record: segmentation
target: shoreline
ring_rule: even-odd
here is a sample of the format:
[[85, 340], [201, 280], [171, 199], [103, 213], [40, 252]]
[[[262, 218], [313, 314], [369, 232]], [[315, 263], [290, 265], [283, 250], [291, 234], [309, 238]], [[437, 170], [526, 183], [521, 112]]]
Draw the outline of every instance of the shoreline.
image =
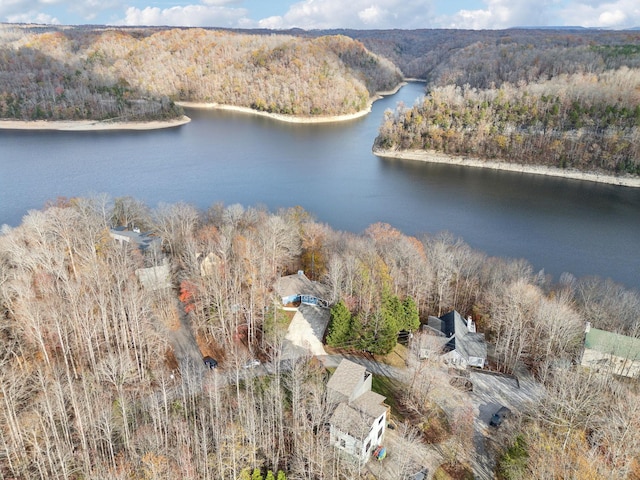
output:
[[256, 110], [246, 107], [215, 103], [178, 101], [174, 103], [184, 108], [219, 110], [229, 111], [254, 115], [269, 118], [287, 123], [310, 124], [317, 124], [347, 121], [363, 117], [370, 113], [374, 102], [386, 96], [395, 94], [408, 82], [404, 80], [393, 89], [388, 91], [380, 91], [371, 97], [366, 108], [357, 112], [351, 114], [319, 116], [296, 116], [265, 112]]
[[[29, 121], [0, 119], [0, 130], [51, 131], [101, 131], [128, 130], [141, 131], [177, 127], [188, 123], [192, 120], [185, 115], [180, 118], [167, 121], [154, 121], [120, 122], [113, 120], [45, 120]], [[184, 108], [225, 110], [261, 116], [288, 123], [317, 124], [347, 121], [363, 117], [369, 114], [374, 102], [386, 96], [396, 94], [409, 80], [402, 80], [393, 90], [376, 92], [369, 100], [367, 107], [360, 111], [350, 114], [326, 116], [295, 116], [258, 111], [250, 108], [216, 103], [194, 102], [174, 102]]]
[[516, 164], [486, 160], [470, 157], [449, 155], [434, 151], [410, 150], [399, 151], [391, 150], [373, 149], [373, 154], [379, 157], [455, 165], [478, 168], [483, 168], [521, 173], [552, 176], [635, 188], [640, 188], [640, 178], [634, 177], [622, 177], [592, 172], [583, 172], [576, 170], [566, 170], [558, 168], [542, 166]]
[[125, 130], [153, 130], [180, 126], [188, 123], [192, 120], [185, 115], [180, 118], [164, 121], [151, 121], [145, 122], [141, 121], [133, 122], [102, 121], [96, 120], [57, 120], [51, 121], [43, 120], [31, 121], [9, 120], [0, 120], [0, 129], [8, 130], [43, 131], [102, 131]]

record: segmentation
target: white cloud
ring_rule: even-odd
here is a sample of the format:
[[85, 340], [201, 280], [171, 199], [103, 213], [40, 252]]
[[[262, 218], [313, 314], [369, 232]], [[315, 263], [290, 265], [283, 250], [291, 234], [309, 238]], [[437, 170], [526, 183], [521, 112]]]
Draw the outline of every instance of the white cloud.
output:
[[358, 16], [364, 24], [370, 24], [374, 25], [380, 22], [384, 15], [388, 15], [388, 12], [377, 7], [373, 5], [369, 7], [359, 12], [358, 11]]
[[[131, 7], [127, 8], [124, 18], [114, 23], [124, 25], [159, 25], [182, 26], [218, 26], [235, 27], [241, 23], [246, 23], [247, 10], [240, 8], [230, 8], [214, 5], [188, 5], [162, 9], [155, 7], [146, 7], [142, 9]], [[209, 2], [220, 4], [226, 2], [220, 1]]]
[[565, 24], [572, 25], [579, 25], [587, 27], [618, 28], [628, 28], [640, 26], [640, 5], [637, 0], [619, 0], [611, 2], [596, 2], [587, 0], [583, 1], [578, 0], [569, 4], [561, 10], [560, 14], [565, 20]]
[[10, 23], [24, 23], [47, 24], [59, 24], [61, 23], [57, 18], [47, 14], [35, 11], [29, 11], [29, 12], [12, 15], [6, 15], [6, 21]]
[[549, 15], [552, 5], [549, 1], [532, 2], [528, 0], [486, 0], [486, 9], [468, 10], [461, 10], [452, 15], [439, 17], [437, 22], [444, 28], [479, 29], [499, 29], [520, 26], [534, 26], [547, 25], [549, 21]]
[[351, 0], [346, 2], [342, 0], [303, 0], [291, 5], [288, 11], [282, 16], [274, 16], [263, 19], [258, 22], [260, 27], [269, 28], [290, 28], [294, 27], [308, 29], [347, 28], [428, 28], [432, 26], [433, 12], [431, 1], [417, 0]]

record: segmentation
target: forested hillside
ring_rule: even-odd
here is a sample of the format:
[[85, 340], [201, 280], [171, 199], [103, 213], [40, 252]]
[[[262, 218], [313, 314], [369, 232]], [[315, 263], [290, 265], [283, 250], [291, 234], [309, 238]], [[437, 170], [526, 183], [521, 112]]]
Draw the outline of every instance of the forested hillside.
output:
[[[385, 224], [373, 225], [360, 235], [334, 231], [298, 207], [271, 213], [262, 209], [215, 205], [203, 213], [186, 204], [162, 205], [153, 211], [135, 198], [63, 198], [41, 211], [31, 211], [17, 228], [4, 228], [0, 238], [0, 475], [4, 478], [132, 478], [245, 479], [279, 471], [288, 478], [360, 479], [358, 467], [336, 453], [325, 427], [331, 412], [325, 396], [326, 370], [305, 356], [281, 370], [278, 363], [288, 318], [278, 307], [273, 285], [278, 277], [302, 269], [326, 286], [329, 299], [354, 325], [350, 339], [333, 339], [340, 348], [360, 348], [357, 342], [386, 341], [385, 319], [392, 311], [415, 329], [414, 311], [423, 319], [454, 309], [473, 316], [496, 350], [491, 360], [499, 371], [512, 372], [526, 365], [548, 392], [494, 438], [503, 478], [570, 478], [626, 478], [639, 469], [640, 437], [637, 394], [634, 384], [585, 373], [573, 363], [579, 354], [585, 320], [595, 327], [637, 336], [640, 294], [599, 279], [576, 279], [567, 273], [557, 282], [533, 271], [526, 262], [488, 257], [447, 234], [411, 238]], [[425, 441], [412, 417], [426, 414], [434, 384], [431, 367], [411, 369], [412, 385], [400, 384], [391, 404], [411, 405], [412, 414], [397, 432], [415, 446]], [[134, 244], [118, 244], [110, 236], [109, 227], [133, 224], [159, 237], [162, 247], [141, 252]], [[171, 287], [151, 287], [142, 281], [141, 268], [170, 264]], [[273, 374], [246, 379], [241, 366], [251, 355], [274, 364]], [[218, 372], [205, 371], [201, 362], [185, 362], [185, 348], [218, 358]], [[398, 450], [390, 467], [394, 478], [406, 478], [415, 471]], [[469, 436], [454, 415], [450, 419], [452, 440], [467, 446]], [[464, 458], [468, 450], [451, 450], [448, 442], [445, 450]]]
[[164, 118], [180, 115], [174, 101], [209, 102], [254, 108], [261, 111], [303, 116], [348, 114], [364, 109], [376, 91], [393, 89], [401, 79], [400, 71], [388, 61], [366, 50], [362, 44], [347, 37], [334, 36], [308, 39], [282, 35], [253, 35], [198, 29], [118, 29], [77, 27], [36, 29], [6, 26], [0, 27], [0, 118], [28, 119], [104, 119], [127, 120]]
[[[509, 30], [498, 32], [417, 32], [370, 35], [364, 41], [372, 48], [387, 54], [406, 72], [427, 80], [427, 98], [412, 108], [401, 106], [385, 118], [374, 147], [390, 152], [399, 149], [433, 150], [450, 154], [516, 163], [616, 174], [640, 174], [640, 43], [638, 32], [610, 32]], [[412, 37], [419, 44], [432, 47], [427, 53], [407, 43]]]
[[487, 88], [507, 82], [517, 84], [522, 81], [528, 82], [551, 78], [561, 74], [586, 73], [597, 73], [626, 66], [630, 68], [640, 67], [640, 32], [575, 29], [510, 29], [506, 30], [392, 30], [353, 31], [349, 30], [322, 31], [321, 34], [340, 33], [362, 41], [367, 48], [393, 61], [407, 77], [425, 79], [429, 85], [442, 86], [453, 84], [460, 86], [467, 84], [477, 88]]
[[468, 86], [433, 87], [424, 99], [412, 108], [400, 107], [394, 112], [387, 111], [376, 142], [376, 147], [385, 150], [404, 149], [433, 150], [450, 154], [508, 161], [528, 165], [535, 165], [619, 174], [640, 175], [640, 69], [622, 68], [597, 74], [580, 73], [557, 76], [549, 80], [514, 85], [507, 83], [498, 88], [478, 89]]

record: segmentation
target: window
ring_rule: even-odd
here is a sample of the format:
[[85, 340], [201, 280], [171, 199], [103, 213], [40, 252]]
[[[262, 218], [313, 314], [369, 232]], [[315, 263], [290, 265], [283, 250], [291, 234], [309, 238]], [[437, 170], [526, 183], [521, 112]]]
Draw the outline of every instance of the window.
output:
[[366, 452], [369, 452], [371, 445], [371, 441], [370, 439], [366, 446]]
[[383, 421], [385, 417], [384, 415], [379, 419], [378, 424], [382, 424]]
[[381, 436], [383, 432], [383, 428], [380, 428], [378, 432], [377, 438], [380, 439]]

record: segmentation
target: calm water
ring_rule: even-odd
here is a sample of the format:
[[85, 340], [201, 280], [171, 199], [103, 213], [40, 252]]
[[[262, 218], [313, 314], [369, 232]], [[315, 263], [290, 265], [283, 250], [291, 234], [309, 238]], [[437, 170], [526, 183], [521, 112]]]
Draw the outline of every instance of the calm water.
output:
[[593, 184], [587, 182], [418, 162], [377, 159], [370, 151], [385, 109], [394, 107], [400, 101], [410, 104], [423, 93], [421, 84], [409, 84], [396, 95], [377, 101], [370, 116], [349, 122], [324, 125], [284, 124], [268, 119], [227, 112], [189, 110], [192, 123], [175, 129], [146, 132], [0, 132], [0, 224], [18, 225], [28, 209], [40, 209], [48, 199], [106, 192], [112, 196], [132, 195], [154, 207], [160, 202], [186, 201], [204, 209], [215, 203], [254, 205], [260, 204], [272, 208], [300, 205], [337, 229], [360, 232], [376, 221], [386, 222], [409, 234], [432, 233], [447, 230], [491, 255], [525, 259], [556, 278], [564, 271], [580, 276], [597, 275], [640, 289], [640, 189]]

